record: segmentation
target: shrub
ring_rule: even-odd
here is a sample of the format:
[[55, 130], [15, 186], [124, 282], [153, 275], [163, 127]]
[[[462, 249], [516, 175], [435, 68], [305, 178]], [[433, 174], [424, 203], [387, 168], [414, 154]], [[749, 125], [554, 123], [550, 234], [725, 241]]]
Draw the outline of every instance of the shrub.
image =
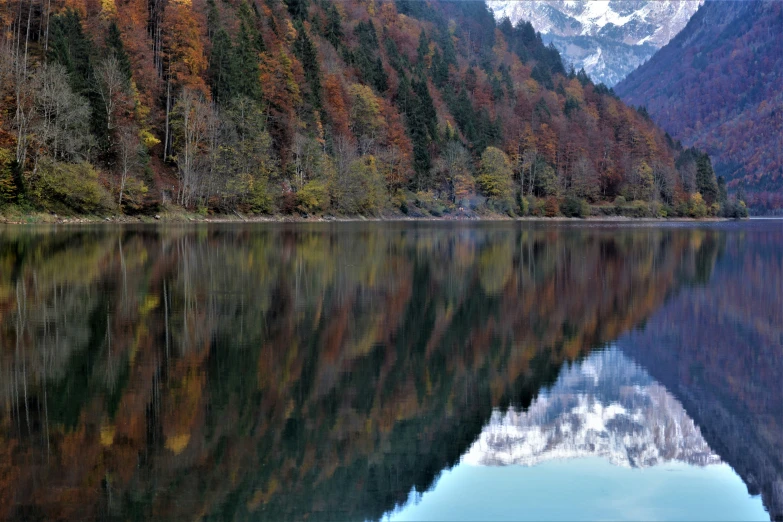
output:
[[521, 216], [527, 216], [530, 211], [530, 204], [527, 198], [523, 196], [521, 191], [517, 191], [517, 203], [518, 211]]
[[248, 204], [251, 211], [257, 213], [270, 214], [273, 210], [273, 198], [270, 192], [266, 179], [260, 178], [262, 179], [253, 179], [249, 188]]
[[305, 212], [310, 213], [322, 211], [326, 209], [329, 203], [329, 196], [327, 184], [324, 180], [311, 180], [304, 184], [297, 194], [299, 204], [299, 208]]
[[129, 213], [141, 211], [145, 205], [145, 199], [149, 191], [148, 187], [143, 181], [130, 176], [126, 182], [125, 189], [123, 194], [122, 209]]
[[748, 217], [748, 211], [744, 201], [738, 201], [734, 198], [726, 201], [720, 211], [720, 215], [724, 217], [738, 219]]
[[633, 202], [632, 202], [630, 206], [626, 207], [628, 214], [632, 217], [637, 218], [650, 217], [650, 206], [644, 201], [638, 200]]
[[534, 198], [533, 203], [531, 207], [531, 215], [538, 217], [542, 217], [546, 215], [546, 201], [542, 199], [538, 199]]
[[556, 217], [559, 213], [559, 207], [558, 200], [555, 196], [551, 196], [545, 199], [544, 214], [547, 217]]
[[285, 214], [291, 214], [297, 210], [297, 205], [298, 201], [297, 194], [292, 190], [284, 190], [280, 195], [278, 203], [280, 211]]
[[567, 217], [576, 217], [583, 218], [590, 215], [590, 208], [588, 204], [585, 200], [575, 197], [569, 196], [560, 204], [560, 212]]
[[689, 215], [694, 218], [702, 218], [706, 216], [708, 212], [707, 206], [700, 193], [696, 192], [691, 197], [689, 203]]
[[382, 177], [377, 168], [375, 156], [367, 155], [352, 162], [346, 172], [341, 176], [333, 177], [330, 188], [338, 210], [347, 214], [358, 214], [373, 213], [385, 206], [387, 195]]
[[31, 181], [31, 194], [36, 202], [48, 210], [69, 210], [79, 213], [92, 213], [103, 210], [111, 209], [113, 205], [111, 196], [99, 181], [97, 171], [88, 162], [70, 163], [57, 162], [50, 159], [40, 161], [37, 174]]
[[10, 149], [0, 149], [0, 205], [15, 202], [17, 194], [17, 188], [14, 178], [13, 167], [15, 159], [14, 155]]

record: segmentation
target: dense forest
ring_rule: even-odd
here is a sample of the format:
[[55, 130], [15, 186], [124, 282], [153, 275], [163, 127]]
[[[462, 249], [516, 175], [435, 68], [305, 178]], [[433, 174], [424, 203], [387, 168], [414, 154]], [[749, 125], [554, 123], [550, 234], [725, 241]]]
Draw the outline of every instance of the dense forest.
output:
[[644, 111], [627, 106], [603, 85], [595, 85], [583, 71], [566, 70], [556, 49], [545, 44], [529, 23], [496, 22], [484, 2], [345, 0], [9, 0], [0, 9], [0, 204], [16, 211], [39, 210], [62, 213], [153, 213], [162, 208], [184, 208], [201, 213], [392, 215], [426, 216], [492, 214], [524, 215], [737, 216], [744, 214], [744, 202], [728, 198], [705, 153], [681, 147], [660, 130]]
[[311, 224], [302, 226], [242, 227], [80, 227], [71, 231], [15, 228], [0, 237], [0, 513], [2, 520], [375, 520], [407, 499], [412, 489], [422, 493], [471, 446], [495, 408], [527, 408], [542, 387], [555, 383], [560, 368], [642, 324], [684, 286], [707, 282], [726, 241], [717, 229], [526, 227], [506, 225], [459, 227], [359, 224], [343, 227]]
[[644, 104], [655, 121], [683, 143], [706, 150], [715, 160], [716, 172], [724, 177], [733, 191], [744, 193], [749, 205], [759, 212], [783, 211], [783, 52], [783, 2], [757, 0], [746, 2], [706, 2], [694, 16], [684, 30], [650, 60], [616, 86], [617, 92], [629, 103]]

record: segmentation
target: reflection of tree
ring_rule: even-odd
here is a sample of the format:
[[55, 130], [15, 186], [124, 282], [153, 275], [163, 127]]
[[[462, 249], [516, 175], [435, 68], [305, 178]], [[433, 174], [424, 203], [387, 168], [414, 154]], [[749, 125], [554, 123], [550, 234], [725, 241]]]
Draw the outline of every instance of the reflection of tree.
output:
[[491, 227], [415, 227], [346, 225], [341, 227], [193, 228], [15, 232], [0, 239], [0, 372], [3, 376], [0, 434], [4, 455], [0, 462], [0, 503], [5, 517], [82, 518], [192, 518], [200, 514], [217, 518], [246, 518], [251, 513], [270, 519], [330, 518], [373, 519], [406, 499], [410, 489], [427, 490], [443, 468], [452, 466], [477, 436], [494, 406], [528, 406], [540, 388], [555, 381], [561, 365], [616, 337], [647, 318], [681, 282], [698, 281], [714, 262], [718, 247], [717, 234], [702, 231]]
[[[708, 286], [684, 291], [654, 315], [644, 330], [634, 333], [621, 341], [621, 348], [645, 367], [677, 397], [700, 428], [710, 447], [737, 471], [753, 494], [761, 494], [765, 506], [774, 520], [783, 519], [783, 396], [780, 391], [783, 380], [783, 359], [780, 354], [783, 343], [783, 293], [780, 286], [783, 276], [780, 250], [783, 234], [778, 226], [755, 225], [759, 229], [730, 235], [720, 262], [716, 264]], [[697, 257], [697, 266], [708, 264]]]

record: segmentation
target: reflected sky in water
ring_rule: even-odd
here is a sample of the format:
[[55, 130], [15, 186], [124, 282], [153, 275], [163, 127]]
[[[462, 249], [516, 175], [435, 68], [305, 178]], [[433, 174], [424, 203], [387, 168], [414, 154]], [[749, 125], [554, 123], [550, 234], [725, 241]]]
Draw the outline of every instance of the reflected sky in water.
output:
[[[783, 221], [702, 224], [356, 223], [36, 228], [0, 227], [0, 520], [376, 520], [388, 516], [452, 518], [449, 512], [484, 519], [497, 516], [576, 519], [578, 506], [587, 518], [738, 518], [783, 517]], [[407, 508], [412, 495], [422, 501]]]
[[727, 464], [710, 465], [702, 468], [678, 463], [662, 465], [642, 470], [614, 466], [605, 459], [587, 457], [572, 460], [552, 461], [529, 468], [519, 466], [479, 467], [463, 464], [443, 473], [433, 490], [424, 494], [401, 510], [388, 515], [384, 520], [402, 521], [450, 520], [459, 521], [486, 520], [542, 520], [686, 520], [703, 521], [770, 520], [760, 500], [749, 496], [743, 482]]

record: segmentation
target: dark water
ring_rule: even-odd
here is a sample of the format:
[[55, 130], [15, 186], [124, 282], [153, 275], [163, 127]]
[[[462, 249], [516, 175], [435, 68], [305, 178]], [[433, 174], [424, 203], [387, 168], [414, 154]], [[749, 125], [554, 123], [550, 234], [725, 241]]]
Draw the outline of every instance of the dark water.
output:
[[691, 226], [633, 226], [494, 224], [341, 224], [120, 228], [0, 229], [0, 518], [15, 520], [198, 520], [551, 519], [733, 519], [783, 517], [783, 220]]

